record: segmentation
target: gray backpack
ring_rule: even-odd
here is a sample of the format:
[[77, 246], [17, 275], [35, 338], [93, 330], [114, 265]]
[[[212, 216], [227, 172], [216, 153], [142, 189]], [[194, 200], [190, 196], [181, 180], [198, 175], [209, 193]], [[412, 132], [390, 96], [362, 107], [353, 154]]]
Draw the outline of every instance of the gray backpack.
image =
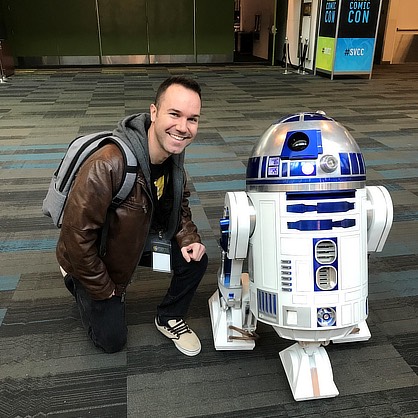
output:
[[[125, 200], [131, 191], [135, 182], [137, 170], [137, 159], [130, 149], [120, 138], [113, 136], [111, 132], [100, 132], [87, 135], [77, 138], [70, 143], [66, 152], [51, 180], [47, 194], [43, 202], [42, 208], [43, 214], [52, 218], [53, 222], [57, 227], [61, 227], [63, 212], [68, 195], [78, 171], [83, 162], [100, 147], [109, 142], [115, 143], [120, 149], [124, 157], [125, 167], [125, 172], [119, 190], [113, 198], [110, 209], [115, 209]], [[104, 241], [107, 234], [108, 223], [106, 221], [102, 235]]]

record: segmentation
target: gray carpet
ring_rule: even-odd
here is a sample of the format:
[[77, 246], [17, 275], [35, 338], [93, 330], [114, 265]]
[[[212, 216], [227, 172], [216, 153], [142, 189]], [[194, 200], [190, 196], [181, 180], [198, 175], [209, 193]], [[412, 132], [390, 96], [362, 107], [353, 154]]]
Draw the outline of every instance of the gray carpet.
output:
[[[283, 68], [251, 65], [232, 66], [209, 66], [39, 70], [19, 71], [0, 87], [0, 417], [7, 417], [304, 417], [418, 417], [418, 221], [418, 65], [376, 66], [371, 80], [363, 78], [340, 78], [333, 80], [313, 75], [283, 74]], [[281, 339], [270, 327], [260, 323], [258, 331], [261, 337], [253, 351], [219, 352], [214, 349], [207, 301], [216, 288], [216, 272], [219, 266], [219, 225], [225, 191], [244, 190], [246, 162], [254, 143], [271, 122], [288, 113], [320, 109], [348, 128], [360, 146], [366, 161], [368, 185], [383, 185], [390, 191], [394, 204], [394, 224], [383, 253], [371, 255], [369, 270], [369, 326], [373, 337], [368, 342], [327, 346], [339, 394], [336, 398], [302, 402], [293, 400], [278, 353], [293, 342]], [[129, 335], [127, 349], [109, 356], [96, 350], [84, 334], [73, 299], [66, 290], [56, 264], [54, 250], [58, 232], [41, 213], [41, 204], [51, 176], [69, 142], [78, 135], [113, 128], [119, 119], [131, 113], [147, 111], [160, 82], [172, 73], [194, 76], [202, 84], [204, 104], [199, 136], [188, 149], [186, 166], [192, 191], [191, 206], [210, 256], [209, 268], [193, 303], [188, 321], [201, 338], [203, 347], [200, 356], [190, 358], [183, 355], [154, 328], [153, 321], [155, 308], [168, 286], [168, 276], [139, 268], [127, 296]]]

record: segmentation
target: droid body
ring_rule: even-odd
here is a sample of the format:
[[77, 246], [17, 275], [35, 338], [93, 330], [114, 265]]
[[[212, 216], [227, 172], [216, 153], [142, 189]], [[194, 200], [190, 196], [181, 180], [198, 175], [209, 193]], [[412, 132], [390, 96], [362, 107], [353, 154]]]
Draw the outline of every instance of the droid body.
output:
[[[322, 112], [291, 115], [272, 124], [256, 144], [248, 161], [245, 192], [228, 192], [225, 197], [224, 215], [221, 221], [221, 243], [222, 261], [218, 276], [218, 289], [209, 301], [215, 345], [216, 349], [252, 349], [255, 345], [257, 320], [272, 326], [280, 337], [298, 342], [279, 353], [294, 397], [299, 400], [336, 396], [338, 392], [334, 382], [331, 366], [324, 347], [330, 342], [364, 341], [371, 337], [366, 322], [368, 311], [368, 253], [382, 250], [391, 226], [393, 215], [391, 198], [386, 189], [380, 186], [366, 187], [366, 167], [359, 147], [346, 129]], [[245, 260], [248, 272], [242, 273]]]

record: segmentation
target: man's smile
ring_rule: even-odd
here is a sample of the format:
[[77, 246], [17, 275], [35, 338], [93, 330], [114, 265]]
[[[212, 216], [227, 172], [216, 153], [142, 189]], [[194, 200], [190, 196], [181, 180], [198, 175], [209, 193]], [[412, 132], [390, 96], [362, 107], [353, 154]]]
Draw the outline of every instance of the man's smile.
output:
[[183, 141], [190, 138], [189, 136], [183, 136], [172, 133], [169, 132], [168, 134], [174, 139], [178, 141]]

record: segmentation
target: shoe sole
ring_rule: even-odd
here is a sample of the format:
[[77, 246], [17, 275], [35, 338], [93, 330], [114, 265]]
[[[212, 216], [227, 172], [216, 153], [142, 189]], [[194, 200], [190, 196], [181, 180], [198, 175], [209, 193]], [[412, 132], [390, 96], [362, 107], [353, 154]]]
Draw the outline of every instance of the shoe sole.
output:
[[178, 345], [176, 342], [176, 340], [172, 340], [174, 343], [177, 349], [184, 354], [188, 356], [194, 356], [198, 355], [201, 351], [201, 346], [198, 351], [190, 351], [186, 350]]

